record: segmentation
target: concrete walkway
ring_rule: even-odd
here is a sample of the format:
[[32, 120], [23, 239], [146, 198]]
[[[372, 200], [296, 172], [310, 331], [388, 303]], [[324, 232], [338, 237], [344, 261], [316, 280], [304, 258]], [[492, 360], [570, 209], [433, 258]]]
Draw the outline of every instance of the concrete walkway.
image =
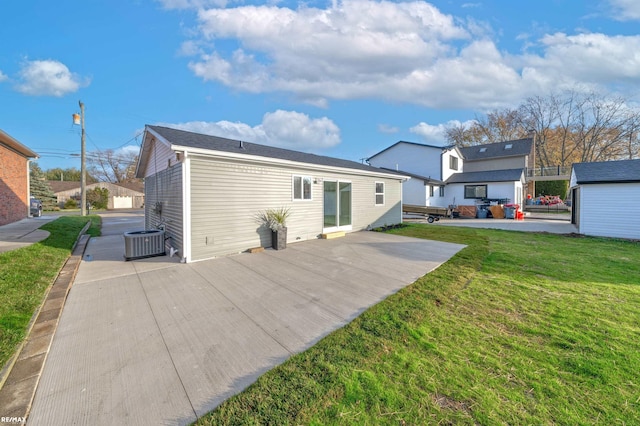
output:
[[26, 218], [16, 222], [0, 226], [0, 253], [17, 249], [41, 241], [49, 236], [49, 232], [37, 228], [57, 218], [57, 216], [47, 216], [49, 215], [35, 218]]
[[124, 242], [120, 231], [131, 223], [125, 218], [118, 226], [104, 216], [103, 225], [119, 231], [90, 241], [67, 301], [45, 365], [28, 421], [29, 425], [85, 424], [98, 425], [127, 424], [188, 424], [251, 384], [262, 374], [295, 354], [308, 348], [332, 331], [345, 325], [368, 308], [437, 267], [464, 247], [459, 245], [370, 232], [359, 232], [334, 240], [316, 240], [290, 244], [286, 250], [237, 255], [190, 264], [179, 264], [175, 258], [160, 257], [131, 262], [123, 262]]

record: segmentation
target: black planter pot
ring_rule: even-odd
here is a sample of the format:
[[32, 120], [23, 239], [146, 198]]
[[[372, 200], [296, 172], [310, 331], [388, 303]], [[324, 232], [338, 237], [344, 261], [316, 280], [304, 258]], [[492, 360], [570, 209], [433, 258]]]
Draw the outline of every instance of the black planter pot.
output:
[[281, 250], [286, 248], [287, 236], [287, 229], [288, 228], [284, 227], [272, 232], [272, 248], [276, 250]]

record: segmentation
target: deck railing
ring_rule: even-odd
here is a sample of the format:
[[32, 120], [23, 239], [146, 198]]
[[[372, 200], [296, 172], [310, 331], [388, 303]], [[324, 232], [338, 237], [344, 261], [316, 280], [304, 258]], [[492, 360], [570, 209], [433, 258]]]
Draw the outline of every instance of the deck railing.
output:
[[570, 175], [571, 171], [571, 166], [562, 166], [558, 165], [558, 166], [545, 167], [541, 167], [531, 168], [527, 169], [527, 177], [540, 176], [566, 176]]

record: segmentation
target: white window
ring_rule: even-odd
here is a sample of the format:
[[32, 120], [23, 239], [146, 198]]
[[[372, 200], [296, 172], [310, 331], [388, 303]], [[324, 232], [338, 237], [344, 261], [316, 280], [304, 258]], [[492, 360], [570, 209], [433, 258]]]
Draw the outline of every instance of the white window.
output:
[[429, 190], [429, 195], [430, 197], [434, 197], [434, 186], [432, 185], [430, 185]]
[[384, 182], [376, 182], [375, 185], [375, 205], [384, 205]]
[[450, 156], [449, 159], [449, 168], [452, 170], [458, 170], [458, 158], [454, 156]]
[[311, 177], [307, 176], [293, 176], [293, 200], [312, 200], [312, 192]]
[[440, 197], [444, 197], [445, 195], [445, 188], [444, 186], [440, 186], [439, 189], [439, 195]]

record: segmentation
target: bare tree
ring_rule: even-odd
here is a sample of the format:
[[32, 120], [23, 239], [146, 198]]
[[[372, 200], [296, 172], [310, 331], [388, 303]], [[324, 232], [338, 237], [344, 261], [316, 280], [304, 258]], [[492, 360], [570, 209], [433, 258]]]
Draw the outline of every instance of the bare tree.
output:
[[592, 92], [584, 98], [580, 106], [573, 131], [575, 142], [580, 153], [580, 162], [608, 161], [621, 158], [624, 154], [626, 144], [628, 139], [627, 134], [634, 116], [639, 115], [627, 107], [626, 101], [622, 98], [609, 98]]
[[471, 146], [518, 139], [526, 137], [527, 133], [527, 129], [523, 124], [523, 119], [519, 110], [507, 109], [490, 111], [486, 116], [482, 117], [476, 116], [475, 122], [469, 126], [461, 125], [448, 128], [445, 133], [448, 141], [459, 146]]
[[116, 183], [128, 181], [134, 179], [135, 175], [135, 169], [138, 157], [138, 152], [131, 150], [120, 150], [116, 151], [109, 149], [103, 151], [99, 150], [91, 152], [87, 155], [88, 170], [92, 176], [100, 181], [107, 182]]

